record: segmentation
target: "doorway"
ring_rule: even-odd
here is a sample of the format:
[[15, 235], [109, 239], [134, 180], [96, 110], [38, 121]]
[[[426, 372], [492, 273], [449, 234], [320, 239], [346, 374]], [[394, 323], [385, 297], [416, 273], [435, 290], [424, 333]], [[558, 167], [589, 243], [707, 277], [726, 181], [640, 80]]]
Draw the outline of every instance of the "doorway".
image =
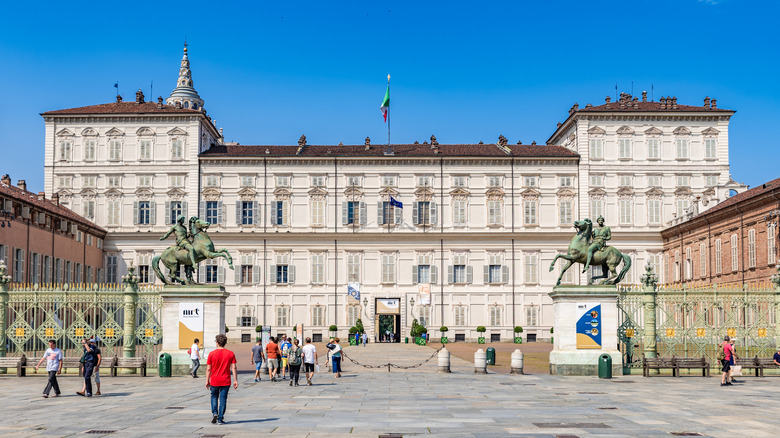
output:
[[396, 343], [400, 342], [400, 319], [398, 315], [390, 314], [379, 314], [377, 317], [377, 342], [385, 342]]

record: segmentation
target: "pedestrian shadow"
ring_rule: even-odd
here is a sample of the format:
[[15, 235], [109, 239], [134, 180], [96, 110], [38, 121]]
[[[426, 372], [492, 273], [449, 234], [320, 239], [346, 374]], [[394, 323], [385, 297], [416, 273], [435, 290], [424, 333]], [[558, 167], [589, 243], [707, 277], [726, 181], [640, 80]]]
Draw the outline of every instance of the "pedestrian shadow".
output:
[[132, 394], [128, 392], [120, 393], [104, 393], [98, 396], [92, 396], [97, 398], [116, 397], [122, 397], [131, 395]]
[[245, 420], [231, 421], [227, 422], [227, 425], [237, 424], [248, 423], [256, 423], [279, 420], [279, 418], [268, 418], [266, 419], [259, 419]]

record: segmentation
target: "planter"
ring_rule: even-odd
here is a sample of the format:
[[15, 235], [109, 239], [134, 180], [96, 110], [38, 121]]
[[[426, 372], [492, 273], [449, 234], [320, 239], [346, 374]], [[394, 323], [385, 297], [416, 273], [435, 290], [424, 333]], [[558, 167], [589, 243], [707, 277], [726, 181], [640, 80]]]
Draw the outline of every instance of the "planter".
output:
[[478, 344], [485, 344], [485, 337], [478, 337]]
[[426, 345], [426, 341], [424, 338], [420, 337], [416, 337], [415, 340], [415, 342], [417, 345], [424, 346]]
[[522, 337], [514, 337], [514, 343], [517, 344], [522, 344]]
[[447, 344], [448, 342], [448, 337], [444, 336], [442, 336], [441, 339], [441, 343], [443, 344]]
[[350, 338], [349, 341], [349, 345], [355, 346], [356, 344], [357, 346], [357, 342], [354, 338]]

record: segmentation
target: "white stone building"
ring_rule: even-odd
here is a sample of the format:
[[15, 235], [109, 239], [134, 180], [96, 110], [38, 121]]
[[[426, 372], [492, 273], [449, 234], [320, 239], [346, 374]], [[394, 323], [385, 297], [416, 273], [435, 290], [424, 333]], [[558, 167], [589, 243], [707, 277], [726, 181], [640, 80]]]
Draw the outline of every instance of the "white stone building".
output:
[[[450, 339], [475, 339], [477, 326], [484, 325], [493, 340], [512, 340], [514, 326], [523, 326], [526, 340], [549, 338], [552, 307], [548, 295], [560, 271], [547, 272], [552, 258], [569, 247], [573, 220], [603, 215], [613, 230], [613, 244], [635, 259], [626, 281], [635, 281], [647, 261], [660, 267], [661, 228], [690, 211], [706, 209], [743, 187], [729, 179], [728, 124], [733, 111], [719, 109], [708, 98], [702, 107], [678, 105], [674, 98], [649, 103], [623, 94], [618, 102], [573, 109], [545, 145], [510, 145], [502, 135], [495, 144], [439, 145], [434, 137], [422, 144], [394, 145], [391, 152], [377, 145], [308, 145], [304, 136], [296, 146], [249, 146], [226, 144], [204, 109], [204, 102], [193, 88], [186, 47], [176, 88], [167, 101], [147, 102], [139, 90], [135, 102], [118, 102], [43, 113], [46, 128], [45, 189], [77, 212], [96, 212], [90, 219], [110, 231], [106, 240], [106, 282], [118, 281], [132, 261], [144, 281], [155, 282], [150, 265], [153, 256], [175, 242], [158, 240], [178, 214], [197, 215], [213, 224], [208, 231], [218, 248], [228, 248], [236, 269], [230, 272], [224, 260], [202, 263], [198, 281], [224, 284], [229, 293], [228, 318], [231, 338], [253, 339], [256, 324], [272, 325], [275, 333], [289, 333], [293, 324], [304, 324], [306, 335], [327, 337], [329, 325], [336, 324], [342, 337], [359, 317], [374, 338], [379, 314], [395, 313], [396, 335], [407, 336], [413, 318], [421, 320], [435, 338], [441, 325], [448, 326]], [[588, 278], [572, 269], [563, 282], [585, 284]], [[359, 284], [360, 301], [346, 292], [351, 283]], [[391, 198], [403, 203], [403, 208], [391, 206]]]

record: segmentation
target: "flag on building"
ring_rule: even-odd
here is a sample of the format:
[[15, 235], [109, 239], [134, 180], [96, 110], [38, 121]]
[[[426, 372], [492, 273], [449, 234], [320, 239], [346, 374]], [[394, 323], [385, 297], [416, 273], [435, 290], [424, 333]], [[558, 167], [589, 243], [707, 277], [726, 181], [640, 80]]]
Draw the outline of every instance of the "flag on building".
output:
[[390, 205], [394, 207], [401, 208], [402, 210], [403, 206], [403, 203], [397, 200], [391, 196], [390, 199]]
[[388, 83], [385, 96], [383, 100], [380, 109], [381, 113], [382, 112], [384, 119], [385, 122], [387, 122], [387, 119], [390, 102], [389, 95], [389, 81], [388, 79]]
[[348, 283], [348, 295], [351, 296], [358, 301], [360, 300], [360, 284], [358, 283]]

